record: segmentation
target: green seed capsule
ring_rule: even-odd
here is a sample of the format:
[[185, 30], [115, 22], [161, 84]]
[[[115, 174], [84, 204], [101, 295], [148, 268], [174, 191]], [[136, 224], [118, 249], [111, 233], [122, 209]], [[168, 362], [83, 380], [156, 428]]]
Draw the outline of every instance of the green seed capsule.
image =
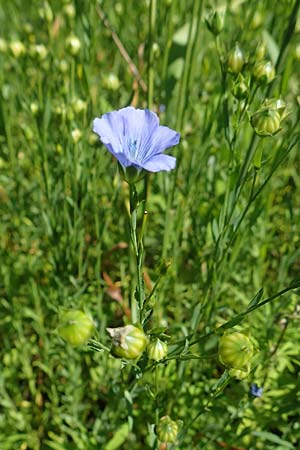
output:
[[143, 330], [135, 326], [131, 325], [128, 325], [124, 327], [114, 328], [107, 328], [108, 333], [109, 333], [112, 339], [112, 347], [111, 351], [114, 356], [123, 358], [128, 359], [135, 359], [140, 357], [144, 351], [148, 343], [148, 339]]
[[156, 429], [156, 431], [158, 438], [161, 442], [168, 443], [172, 443], [176, 442], [177, 437], [178, 433], [178, 426], [176, 422], [172, 420], [169, 416], [164, 416], [162, 417], [161, 417]]
[[165, 358], [168, 352], [168, 347], [166, 343], [157, 338], [156, 339], [152, 341], [148, 344], [147, 350], [148, 358], [155, 361], [159, 361]]
[[234, 332], [230, 334], [225, 334], [220, 338], [219, 347], [219, 356], [220, 362], [230, 369], [236, 369], [244, 371], [253, 355], [253, 345], [248, 336], [240, 332]]
[[60, 316], [58, 331], [60, 336], [66, 341], [72, 345], [77, 346], [85, 343], [91, 336], [94, 328], [94, 324], [92, 319], [89, 315], [82, 311], [78, 310], [72, 310], [63, 312]]
[[241, 72], [245, 63], [245, 59], [243, 51], [241, 49], [237, 43], [235, 47], [229, 54], [228, 57], [228, 71], [233, 74], [237, 74]]
[[253, 128], [258, 135], [264, 137], [273, 136], [279, 132], [281, 128], [281, 120], [280, 113], [273, 109], [266, 108], [266, 109], [259, 111], [251, 116], [250, 121]]
[[256, 64], [253, 70], [253, 74], [254, 78], [259, 85], [264, 85], [268, 84], [274, 80], [275, 76], [275, 69], [274, 67], [270, 61], [261, 61]]

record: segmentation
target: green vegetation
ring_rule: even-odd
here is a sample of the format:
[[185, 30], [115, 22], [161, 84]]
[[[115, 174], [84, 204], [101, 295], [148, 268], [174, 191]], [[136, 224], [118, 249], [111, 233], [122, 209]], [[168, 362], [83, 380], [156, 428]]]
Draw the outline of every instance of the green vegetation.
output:
[[[200, 0], [83, 1], [0, 0], [0, 450], [162, 450], [166, 449], [297, 450], [300, 445], [299, 311], [300, 229], [299, 99], [300, 21], [299, 0], [261, 1], [229, 0], [222, 3]], [[137, 195], [121, 177], [116, 161], [92, 131], [92, 119], [129, 105], [157, 112], [161, 123], [181, 133], [181, 143], [166, 153], [177, 157], [176, 170], [151, 174], [136, 183]], [[110, 354], [111, 336], [106, 330], [134, 323], [140, 308], [134, 297], [145, 289], [145, 306], [143, 313], [144, 341], [140, 349], [151, 343], [138, 361], [122, 360]], [[144, 223], [142, 279], [136, 275], [136, 256], [131, 245], [134, 195], [147, 199], [136, 211], [138, 237]], [[89, 327], [73, 337], [77, 327], [59, 323], [59, 317], [69, 317], [69, 310], [75, 310], [81, 326]], [[218, 357], [220, 336], [239, 332], [222, 341], [222, 355]], [[264, 390], [256, 398], [253, 383]], [[238, 355], [245, 341], [248, 355]], [[93, 333], [87, 344], [79, 344]]]

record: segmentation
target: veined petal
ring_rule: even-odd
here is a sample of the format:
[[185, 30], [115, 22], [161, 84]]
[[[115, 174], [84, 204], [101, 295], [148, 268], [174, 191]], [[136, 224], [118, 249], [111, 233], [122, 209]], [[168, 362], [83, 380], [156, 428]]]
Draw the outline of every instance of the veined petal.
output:
[[151, 147], [152, 137], [159, 126], [159, 120], [156, 114], [147, 109], [145, 110], [135, 109], [130, 107], [120, 110], [124, 120], [127, 139], [127, 145], [125, 145], [124, 150], [127, 157], [134, 162], [141, 162]]
[[159, 154], [152, 157], [147, 161], [141, 164], [142, 168], [151, 172], [168, 171], [169, 171], [175, 168], [176, 162], [176, 158], [171, 156], [162, 154]]
[[119, 111], [115, 111], [110, 113], [105, 114], [100, 118], [96, 118], [93, 123], [93, 131], [99, 136], [101, 141], [106, 145], [110, 152], [112, 148], [114, 154], [123, 152], [125, 135], [125, 130], [123, 118]]
[[152, 137], [152, 146], [151, 153], [152, 155], [156, 155], [161, 153], [168, 148], [174, 146], [178, 144], [180, 139], [180, 133], [177, 132], [165, 126], [159, 126], [155, 131], [154, 135]]

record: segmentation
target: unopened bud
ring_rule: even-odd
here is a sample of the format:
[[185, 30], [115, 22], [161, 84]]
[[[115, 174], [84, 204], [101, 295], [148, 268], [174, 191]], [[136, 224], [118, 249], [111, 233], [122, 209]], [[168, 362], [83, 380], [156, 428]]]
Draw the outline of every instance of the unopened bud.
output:
[[247, 80], [240, 74], [239, 74], [233, 86], [232, 92], [234, 96], [235, 97], [239, 100], [242, 100], [246, 98], [249, 92], [249, 80]]
[[68, 3], [64, 5], [63, 10], [65, 14], [68, 18], [73, 19], [75, 17], [76, 13], [76, 11], [74, 5], [72, 3]]
[[24, 55], [26, 50], [24, 44], [20, 41], [12, 41], [10, 45], [10, 49], [12, 53], [15, 58], [18, 58]]
[[72, 104], [74, 112], [77, 114], [79, 114], [87, 110], [87, 106], [86, 102], [81, 99], [75, 99]]
[[158, 338], [155, 338], [157, 339], [151, 341], [148, 345], [147, 349], [147, 353], [150, 360], [159, 361], [165, 358], [168, 352], [168, 347], [166, 343], [162, 341]]
[[253, 75], [256, 82], [260, 85], [264, 85], [268, 84], [274, 80], [275, 76], [275, 69], [273, 65], [270, 61], [261, 61], [256, 64], [253, 70]]
[[224, 27], [225, 17], [225, 11], [220, 11], [212, 10], [207, 16], [205, 20], [207, 26], [210, 32], [216, 36], [221, 33]]
[[108, 89], [112, 91], [116, 91], [119, 89], [120, 85], [120, 81], [118, 77], [113, 73], [109, 73], [104, 79], [104, 86]]
[[228, 56], [228, 71], [233, 74], [237, 74], [241, 72], [245, 63], [245, 59], [243, 51], [241, 49], [238, 44], [236, 44], [234, 49], [232, 49]]
[[261, 42], [257, 47], [255, 53], [255, 61], [257, 62], [261, 61], [265, 57], [266, 51], [266, 46], [265, 42]]
[[72, 131], [71, 133], [72, 139], [75, 144], [78, 143], [82, 136], [82, 135], [81, 131], [77, 128], [73, 130]]
[[38, 44], [34, 46], [34, 53], [40, 61], [44, 60], [47, 56], [48, 52], [46, 47], [42, 44]]
[[81, 43], [79, 39], [74, 35], [73, 34], [69, 36], [66, 41], [67, 47], [70, 52], [73, 56], [77, 55], [81, 47]]
[[32, 102], [30, 105], [30, 109], [34, 117], [35, 115], [36, 117], [37, 111], [38, 113], [39, 108], [38, 104], [36, 102]]

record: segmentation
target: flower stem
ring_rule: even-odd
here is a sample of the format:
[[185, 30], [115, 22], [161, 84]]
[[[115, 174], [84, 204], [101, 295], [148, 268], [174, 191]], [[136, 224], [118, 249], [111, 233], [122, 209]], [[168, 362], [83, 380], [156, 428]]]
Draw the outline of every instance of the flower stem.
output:
[[143, 321], [143, 313], [145, 298], [145, 294], [143, 276], [142, 270], [144, 249], [143, 244], [143, 235], [147, 214], [144, 214], [142, 225], [141, 233], [138, 239], [137, 234], [137, 212], [140, 204], [138, 198], [137, 190], [134, 184], [130, 184], [130, 233], [132, 245], [135, 257], [136, 266], [136, 270], [137, 284], [135, 294], [135, 301], [132, 302], [131, 307], [132, 320], [135, 322], [138, 319], [137, 314], [137, 308], [139, 311], [139, 320], [141, 324]]
[[149, 13], [149, 48], [148, 71], [148, 108], [151, 110], [153, 107], [153, 101], [154, 81], [154, 66], [153, 68], [154, 54], [153, 49], [154, 37], [156, 17], [156, 0], [150, 0]]

